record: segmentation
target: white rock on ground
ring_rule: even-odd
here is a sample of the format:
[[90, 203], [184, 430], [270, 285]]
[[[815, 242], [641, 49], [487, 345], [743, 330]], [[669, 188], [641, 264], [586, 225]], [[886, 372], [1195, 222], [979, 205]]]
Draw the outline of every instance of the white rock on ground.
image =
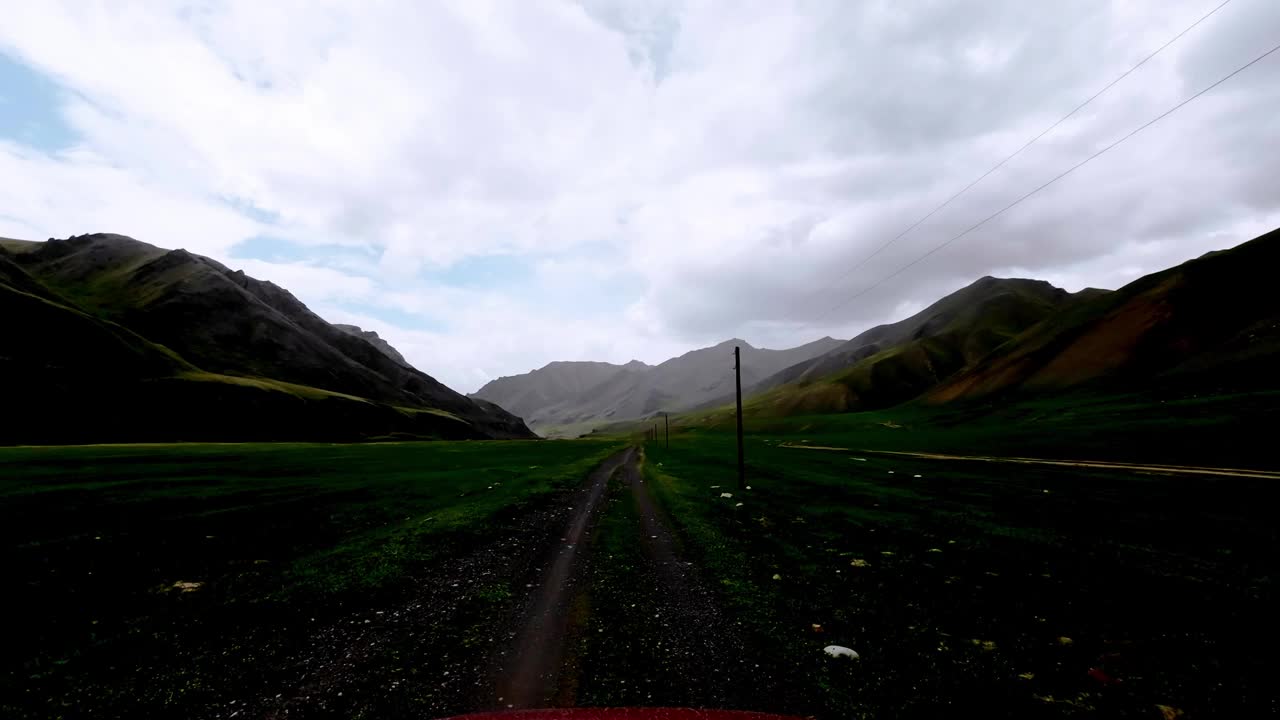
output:
[[829, 656], [835, 658], [840, 658], [859, 659], [860, 657], [857, 652], [847, 647], [836, 645], [829, 645], [824, 648], [824, 652]]
[[732, 498], [732, 493], [724, 492], [719, 496], [722, 498]]

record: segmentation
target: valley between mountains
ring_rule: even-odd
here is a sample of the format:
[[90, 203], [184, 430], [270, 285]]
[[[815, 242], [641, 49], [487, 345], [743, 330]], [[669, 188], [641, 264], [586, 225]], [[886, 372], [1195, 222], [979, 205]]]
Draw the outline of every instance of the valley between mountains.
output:
[[[0, 530], [15, 622], [0, 657], [0, 711], [5, 717], [414, 718], [525, 708], [686, 706], [825, 718], [969, 716], [1057, 718], [1265, 717], [1280, 707], [1268, 659], [1275, 644], [1275, 429], [1280, 426], [1280, 305], [1269, 276], [1280, 261], [1280, 231], [1110, 289], [1069, 292], [1038, 280], [982, 278], [901, 321], [784, 350], [759, 349], [738, 338], [655, 364], [566, 361], [491, 382], [468, 398], [431, 378], [377, 334], [323, 320], [285, 290], [199, 256], [108, 234], [38, 242], [0, 240], [0, 305], [9, 324], [0, 351], [5, 409], [0, 425]], [[737, 478], [732, 348], [743, 356], [745, 481]]]

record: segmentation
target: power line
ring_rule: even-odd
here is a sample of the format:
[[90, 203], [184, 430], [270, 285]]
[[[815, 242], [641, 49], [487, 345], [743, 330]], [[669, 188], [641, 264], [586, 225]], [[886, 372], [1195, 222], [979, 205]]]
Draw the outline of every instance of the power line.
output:
[[828, 290], [864, 266], [873, 258], [953, 202], [1020, 154], [1141, 67], [1146, 63], [1232, 1], [1225, 0], [1216, 6], [1110, 82], [1065, 115], [1039, 133], [967, 185], [866, 256], [851, 268], [829, 282], [812, 295], [816, 296]]
[[823, 317], [870, 292], [956, 241], [960, 239], [1102, 155], [1151, 126], [1167, 117], [1186, 105], [1279, 50], [1280, 45], [1277, 45], [1192, 95], [1056, 176], [940, 244], [872, 285], [841, 301], [818, 317]]

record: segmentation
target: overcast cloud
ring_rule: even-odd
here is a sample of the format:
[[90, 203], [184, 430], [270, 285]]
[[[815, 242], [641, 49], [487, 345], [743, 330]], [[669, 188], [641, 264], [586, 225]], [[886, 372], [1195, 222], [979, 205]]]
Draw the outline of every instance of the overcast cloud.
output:
[[852, 303], [843, 301], [1279, 42], [1280, 2], [1236, 0], [998, 172], [851, 274], [852, 266], [1214, 6], [1219, 0], [832, 2], [644, 2], [521, 0], [102, 3], [5, 2], [0, 36], [0, 219], [0, 236], [36, 239], [103, 230], [199, 252], [285, 286], [328, 319], [378, 330], [420, 368], [461, 391], [559, 359], [658, 360], [734, 336], [765, 346], [791, 346], [828, 334], [847, 338], [872, 324], [898, 318], [983, 275], [1040, 277], [1067, 288], [1108, 287], [1280, 226], [1280, 52], [990, 223]]

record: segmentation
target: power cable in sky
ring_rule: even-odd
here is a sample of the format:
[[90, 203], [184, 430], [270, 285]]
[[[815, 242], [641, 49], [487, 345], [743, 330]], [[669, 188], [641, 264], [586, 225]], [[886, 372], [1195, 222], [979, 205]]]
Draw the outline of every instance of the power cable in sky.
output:
[[1262, 60], [1280, 50], [1280, 45], [1276, 45], [1230, 73], [1192, 95], [1066, 170], [957, 234], [868, 287], [841, 301], [820, 315], [818, 319], [825, 317], [836, 310], [865, 295], [946, 247], [977, 229], [1080, 168], [1148, 128]]
[[819, 296], [864, 266], [872, 259], [974, 187], [1109, 90], [1232, 1], [1225, 0], [1157, 48], [1052, 124], [1011, 153], [974, 180], [864, 257], [860, 261], [813, 293], [813, 297]]

